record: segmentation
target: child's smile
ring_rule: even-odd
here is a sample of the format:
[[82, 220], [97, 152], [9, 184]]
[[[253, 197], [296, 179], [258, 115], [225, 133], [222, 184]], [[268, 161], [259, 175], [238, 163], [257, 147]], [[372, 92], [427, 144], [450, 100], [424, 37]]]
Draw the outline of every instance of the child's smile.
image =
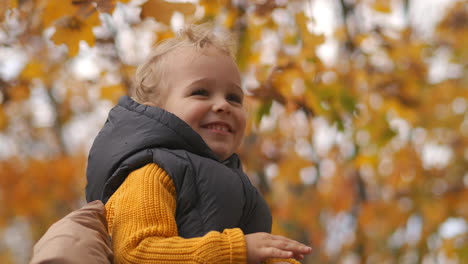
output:
[[173, 113], [190, 125], [204, 140], [207, 144], [217, 155], [222, 160], [226, 159], [234, 153], [241, 143], [244, 134], [246, 119], [243, 103], [243, 92], [240, 86], [240, 77], [237, 67], [232, 58], [220, 52], [214, 48], [208, 47], [198, 51], [193, 47], [180, 47], [168, 54], [164, 77], [165, 84], [163, 95], [166, 99], [161, 107], [168, 111]]
[[202, 128], [205, 128], [211, 130], [216, 133], [224, 134], [226, 135], [232, 132], [232, 130], [229, 124], [225, 123], [226, 122], [218, 121], [220, 122], [215, 122], [207, 124], [208, 125], [203, 125]]

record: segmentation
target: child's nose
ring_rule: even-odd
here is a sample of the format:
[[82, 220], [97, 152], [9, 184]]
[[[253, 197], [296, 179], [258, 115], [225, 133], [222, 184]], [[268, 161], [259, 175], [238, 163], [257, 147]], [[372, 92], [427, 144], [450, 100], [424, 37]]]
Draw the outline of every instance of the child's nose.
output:
[[216, 112], [225, 112], [229, 113], [230, 111], [230, 106], [229, 102], [225, 99], [224, 98], [222, 99], [217, 99], [213, 104], [213, 111]]

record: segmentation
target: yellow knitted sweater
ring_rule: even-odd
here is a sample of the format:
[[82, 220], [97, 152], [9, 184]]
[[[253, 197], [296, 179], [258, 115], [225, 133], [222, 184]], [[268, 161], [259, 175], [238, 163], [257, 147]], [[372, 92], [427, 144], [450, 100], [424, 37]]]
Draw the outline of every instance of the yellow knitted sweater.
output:
[[[114, 263], [246, 263], [246, 246], [243, 232], [239, 228], [225, 229], [222, 233], [213, 231], [201, 237], [186, 239], [178, 236], [177, 224], [175, 220], [176, 204], [176, 191], [171, 178], [162, 168], [155, 164], [149, 164], [131, 173], [106, 204], [108, 227], [112, 240], [115, 259]], [[299, 263], [293, 260], [277, 260], [292, 263]], [[275, 263], [275, 260], [271, 260], [267, 263]]]

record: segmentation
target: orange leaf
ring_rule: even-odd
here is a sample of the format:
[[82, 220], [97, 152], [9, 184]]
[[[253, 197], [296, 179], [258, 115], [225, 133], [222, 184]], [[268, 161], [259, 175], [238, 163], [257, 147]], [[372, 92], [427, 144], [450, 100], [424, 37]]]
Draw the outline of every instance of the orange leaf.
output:
[[17, 84], [17, 85], [9, 87], [8, 90], [8, 95], [12, 101], [18, 101], [23, 100], [28, 98], [30, 94], [28, 83], [24, 82], [21, 82]]
[[38, 78], [44, 75], [43, 65], [39, 62], [35, 60], [31, 61], [30, 61], [23, 70], [21, 74], [21, 78], [23, 79], [30, 80], [34, 78]]

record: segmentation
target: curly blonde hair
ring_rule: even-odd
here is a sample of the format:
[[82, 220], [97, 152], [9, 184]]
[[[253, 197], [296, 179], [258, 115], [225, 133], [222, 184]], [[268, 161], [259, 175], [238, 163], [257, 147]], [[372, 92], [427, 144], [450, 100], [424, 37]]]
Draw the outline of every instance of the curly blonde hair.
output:
[[220, 30], [216, 30], [212, 24], [208, 23], [197, 25], [193, 24], [185, 26], [175, 37], [165, 40], [156, 45], [147, 60], [137, 68], [134, 81], [134, 86], [131, 92], [132, 98], [139, 103], [152, 102], [161, 105], [162, 100], [161, 96], [162, 88], [166, 86], [164, 82], [165, 56], [172, 51], [180, 47], [193, 47], [200, 51], [209, 47], [213, 47], [222, 53], [235, 59], [235, 41], [231, 34]]

